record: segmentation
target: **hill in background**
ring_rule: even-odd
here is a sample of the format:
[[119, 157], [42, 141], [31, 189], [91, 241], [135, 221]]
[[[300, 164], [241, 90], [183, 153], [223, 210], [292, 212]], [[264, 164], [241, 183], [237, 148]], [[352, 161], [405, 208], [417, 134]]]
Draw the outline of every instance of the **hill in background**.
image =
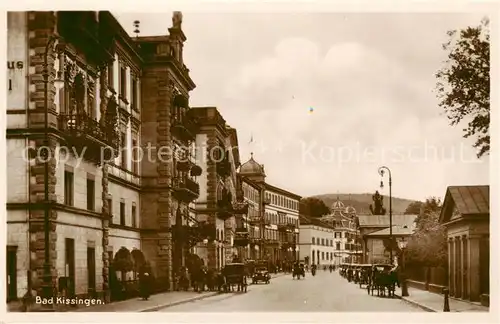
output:
[[[343, 202], [346, 207], [350, 205], [354, 207], [358, 214], [371, 214], [369, 208], [370, 204], [373, 204], [372, 193], [354, 194], [327, 194], [312, 196], [319, 199], [320, 199], [330, 208], [339, 196], [340, 201]], [[410, 203], [414, 202], [414, 200], [392, 197], [392, 206], [393, 214], [403, 214]], [[383, 202], [388, 214], [389, 210], [389, 196], [384, 195]]]

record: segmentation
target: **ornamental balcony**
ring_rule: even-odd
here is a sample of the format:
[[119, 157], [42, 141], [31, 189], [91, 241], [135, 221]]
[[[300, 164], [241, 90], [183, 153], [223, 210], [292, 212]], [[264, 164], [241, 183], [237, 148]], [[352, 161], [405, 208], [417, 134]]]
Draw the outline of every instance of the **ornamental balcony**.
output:
[[244, 214], [248, 214], [249, 204], [247, 203], [242, 202], [238, 202], [233, 204], [233, 209], [235, 214], [239, 214], [240, 215]]
[[275, 246], [279, 245], [279, 241], [276, 239], [267, 239], [266, 242], [266, 244], [271, 246]]
[[259, 237], [250, 237], [250, 245], [259, 245], [263, 244], [264, 240], [263, 238]]
[[178, 200], [185, 202], [190, 202], [198, 198], [200, 191], [199, 184], [192, 179], [186, 176], [182, 177], [177, 177], [173, 178], [172, 182], [173, 196]]
[[182, 242], [187, 245], [191, 248], [207, 239], [209, 241], [215, 240], [216, 234], [216, 228], [214, 224], [204, 223], [199, 223], [193, 226], [182, 225], [184, 226], [174, 226], [172, 230], [173, 238], [174, 243], [178, 241]]
[[234, 215], [233, 205], [232, 201], [232, 197], [231, 193], [224, 189], [222, 196], [217, 202], [217, 217], [223, 220], [225, 220], [229, 218]]
[[286, 232], [292, 232], [294, 231], [296, 227], [295, 224], [289, 223], [279, 223], [277, 226], [279, 231]]
[[[83, 153], [85, 159], [93, 161], [100, 165], [101, 159], [109, 159], [118, 156], [119, 151], [118, 149], [119, 137], [118, 133], [113, 125], [104, 123], [100, 123], [83, 112], [79, 114], [60, 114], [58, 117], [58, 128], [66, 142], [71, 145], [79, 152]], [[102, 152], [109, 155], [100, 157]]]
[[176, 169], [181, 172], [189, 172], [189, 173], [192, 177], [196, 177], [201, 175], [202, 174], [202, 170], [200, 166], [196, 165], [196, 163], [188, 159], [183, 159], [185, 158], [181, 157], [182, 160], [177, 162], [176, 165]]
[[233, 241], [233, 245], [236, 246], [243, 247], [247, 246], [250, 242], [248, 229], [246, 228], [236, 228], [235, 233], [235, 235]]
[[251, 225], [257, 226], [258, 225], [270, 225], [270, 221], [268, 219], [260, 217], [253, 217], [249, 219], [248, 223]]
[[197, 124], [194, 119], [194, 118], [187, 114], [185, 116], [173, 118], [171, 122], [171, 131], [173, 136], [184, 142], [194, 141], [196, 138], [197, 128]]

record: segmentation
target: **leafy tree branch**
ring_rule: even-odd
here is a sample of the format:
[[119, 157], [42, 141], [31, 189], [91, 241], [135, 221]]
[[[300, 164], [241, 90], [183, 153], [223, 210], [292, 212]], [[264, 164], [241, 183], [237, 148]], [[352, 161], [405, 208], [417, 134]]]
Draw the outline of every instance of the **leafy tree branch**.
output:
[[467, 120], [467, 127], [463, 129], [465, 139], [475, 135], [476, 139], [474, 146], [478, 151], [478, 158], [490, 152], [490, 137], [489, 133], [490, 115], [490, 48], [489, 19], [484, 19], [479, 26], [466, 28], [461, 30], [448, 31], [449, 41], [443, 45], [443, 49], [448, 52], [448, 58], [443, 68], [435, 74], [438, 80], [436, 89], [440, 107], [444, 108], [451, 125], [455, 126]]

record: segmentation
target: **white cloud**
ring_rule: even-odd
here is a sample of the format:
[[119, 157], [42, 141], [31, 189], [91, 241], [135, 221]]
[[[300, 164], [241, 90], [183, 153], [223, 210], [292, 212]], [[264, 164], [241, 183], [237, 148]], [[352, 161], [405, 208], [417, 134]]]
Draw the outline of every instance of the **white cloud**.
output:
[[[349, 13], [241, 14], [194, 12], [185, 14], [184, 31], [188, 38], [184, 53], [184, 60], [197, 87], [190, 95], [193, 106], [216, 106], [230, 125], [237, 128], [242, 160], [248, 159], [251, 149], [248, 143], [251, 133], [266, 151], [254, 147], [255, 158], [265, 164], [269, 182], [304, 195], [329, 192], [363, 192], [375, 190], [379, 183], [377, 168], [385, 163], [393, 170], [395, 196], [421, 198], [430, 195], [443, 195], [447, 185], [485, 183], [489, 181], [488, 162], [478, 165], [470, 140], [462, 139], [462, 126], [450, 127], [434, 96], [435, 73], [447, 56], [440, 46], [447, 38], [445, 31], [479, 23], [483, 13], [448, 14], [444, 13], [394, 14]], [[147, 14], [127, 13], [118, 18], [131, 33], [134, 19], [141, 20], [141, 34], [165, 34], [170, 22], [163, 14]], [[309, 145], [315, 144], [315, 161], [303, 157], [301, 141]], [[333, 152], [337, 154], [329, 161], [319, 161], [319, 154]], [[309, 107], [314, 107], [314, 112], [309, 114]], [[344, 161], [349, 154], [350, 160]]]
[[[310, 40], [294, 38], [281, 40], [272, 54], [242, 68], [227, 82], [226, 96], [250, 117], [245, 128], [252, 129], [257, 139], [266, 144], [263, 152], [254, 148], [254, 157], [266, 166], [269, 180], [304, 195], [338, 190], [355, 191], [371, 191], [378, 183], [377, 167], [384, 163], [391, 167], [399, 185], [395, 196], [422, 198], [428, 195], [441, 195], [451, 180], [450, 174], [464, 174], [464, 170], [478, 168], [478, 164], [459, 164], [462, 154], [474, 160], [474, 151], [467, 145], [460, 149], [461, 138], [460, 130], [449, 126], [445, 117], [440, 115], [434, 96], [430, 90], [433, 85], [415, 78], [396, 61], [373, 48], [354, 42], [336, 43], [322, 55], [318, 46]], [[279, 152], [272, 149], [279, 142], [284, 149]], [[243, 160], [249, 154], [243, 149]], [[468, 175], [462, 179], [469, 180], [473, 179]], [[310, 114], [309, 107], [315, 110]]]

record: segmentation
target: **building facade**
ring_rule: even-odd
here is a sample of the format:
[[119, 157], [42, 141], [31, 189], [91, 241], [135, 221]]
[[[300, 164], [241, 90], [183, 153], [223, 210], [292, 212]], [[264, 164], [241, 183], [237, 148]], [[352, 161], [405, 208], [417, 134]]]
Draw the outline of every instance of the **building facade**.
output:
[[254, 236], [250, 235], [250, 239], [260, 252], [259, 257], [275, 263], [282, 261], [292, 261], [298, 259], [299, 215], [299, 206], [300, 196], [280, 188], [271, 185], [265, 181], [266, 175], [264, 166], [255, 161], [252, 154], [249, 160], [240, 166], [239, 175], [248, 180], [254, 184], [253, 188], [258, 188], [259, 192], [258, 197], [260, 201], [260, 211], [252, 216], [249, 221], [250, 226], [253, 230]]
[[[141, 251], [139, 223], [141, 218], [139, 193], [140, 183], [138, 164], [132, 163], [130, 154], [132, 143], [140, 141], [141, 118], [139, 99], [140, 94], [138, 80], [140, 59], [130, 46], [132, 41], [108, 12], [8, 12], [8, 61], [17, 62], [9, 72], [7, 139], [10, 154], [8, 158], [8, 185], [16, 188], [7, 200], [8, 246], [15, 247], [17, 255], [8, 257], [16, 260], [16, 289], [11, 288], [12, 299], [24, 295], [33, 282], [42, 279], [47, 246], [51, 271], [48, 282], [56, 286], [56, 278], [66, 278], [68, 293], [76, 295], [99, 295], [108, 290], [110, 280], [109, 265], [119, 247]], [[49, 147], [48, 163], [44, 163], [45, 158], [35, 154], [45, 147]], [[45, 228], [49, 229], [50, 244], [45, 244]], [[117, 66], [122, 66], [121, 74], [117, 72]], [[103, 29], [116, 36], [111, 37]], [[44, 225], [48, 219], [49, 227]]]
[[485, 306], [489, 306], [490, 284], [490, 239], [489, 230], [490, 226], [489, 213], [489, 186], [452, 186], [447, 189], [440, 217], [440, 223], [446, 227], [448, 242], [448, 276], [450, 295], [456, 298], [478, 302]]
[[266, 240], [278, 238], [278, 247], [271, 246], [267, 249], [270, 255], [272, 260], [289, 261], [294, 261], [298, 259], [299, 255], [299, 227], [300, 223], [299, 218], [299, 204], [301, 196], [269, 184], [265, 182], [265, 198], [268, 202], [265, 206], [265, 216], [268, 224], [266, 229], [267, 235]]
[[[390, 238], [389, 223], [390, 225], [389, 215], [358, 215], [362, 247], [362, 263], [390, 263], [390, 251], [384, 241], [386, 241]], [[392, 214], [393, 234], [393, 239], [401, 238], [410, 236], [415, 229], [415, 220], [417, 215]], [[397, 263], [397, 253], [393, 251], [393, 263]]]
[[263, 189], [261, 184], [256, 183], [245, 177], [240, 175], [243, 193], [245, 202], [248, 204], [248, 212], [242, 220], [242, 226], [248, 234], [249, 240], [240, 250], [241, 259], [260, 260], [262, 255], [263, 231], [263, 224], [261, 215], [262, 213], [262, 201], [261, 196]]
[[[193, 226], [199, 229], [194, 201], [201, 195], [198, 180], [203, 173], [211, 170], [213, 164], [198, 165], [195, 147], [199, 126], [189, 109], [189, 93], [195, 86], [183, 61], [182, 52], [186, 38], [182, 30], [182, 13], [174, 13], [169, 35], [131, 38], [109, 12], [8, 12], [8, 62], [8, 78], [7, 143], [9, 151], [7, 183], [13, 189], [7, 198], [7, 209], [9, 284], [9, 300], [21, 297], [48, 273], [50, 285], [61, 288], [65, 281], [69, 294], [81, 296], [109, 295], [111, 282], [133, 280], [142, 266], [149, 265], [159, 290], [172, 289], [173, 273], [186, 262], [186, 257], [203, 238], [190, 232]], [[49, 146], [49, 159], [36, 154]], [[235, 130], [223, 140], [235, 141]], [[47, 260], [51, 271], [42, 271]], [[237, 154], [232, 154], [229, 159], [237, 160]], [[45, 239], [47, 228], [50, 242]]]
[[331, 226], [335, 229], [333, 242], [335, 251], [334, 254], [334, 264], [338, 265], [342, 263], [359, 263], [361, 251], [360, 236], [358, 226], [358, 217], [355, 209], [351, 206], [346, 207], [338, 198], [331, 206], [331, 214], [323, 216], [321, 220]]
[[325, 265], [336, 264], [334, 255], [336, 251], [334, 244], [334, 229], [332, 226], [317, 219], [310, 218], [303, 216], [300, 217], [299, 256], [299, 260], [309, 265], [315, 264], [318, 265]]
[[239, 164], [238, 140], [236, 130], [228, 125], [215, 107], [198, 107], [192, 109], [194, 118], [198, 121], [199, 129], [196, 139], [197, 157], [197, 163], [202, 165], [203, 175], [200, 183], [201, 187], [200, 196], [196, 203], [197, 222], [205, 225], [208, 242], [202, 242], [197, 245], [196, 254], [202, 258], [209, 267], [219, 269], [232, 260], [237, 253], [237, 249], [234, 245], [237, 224], [236, 215], [246, 214], [246, 210], [242, 195], [239, 191], [239, 180], [237, 176], [236, 169]]

